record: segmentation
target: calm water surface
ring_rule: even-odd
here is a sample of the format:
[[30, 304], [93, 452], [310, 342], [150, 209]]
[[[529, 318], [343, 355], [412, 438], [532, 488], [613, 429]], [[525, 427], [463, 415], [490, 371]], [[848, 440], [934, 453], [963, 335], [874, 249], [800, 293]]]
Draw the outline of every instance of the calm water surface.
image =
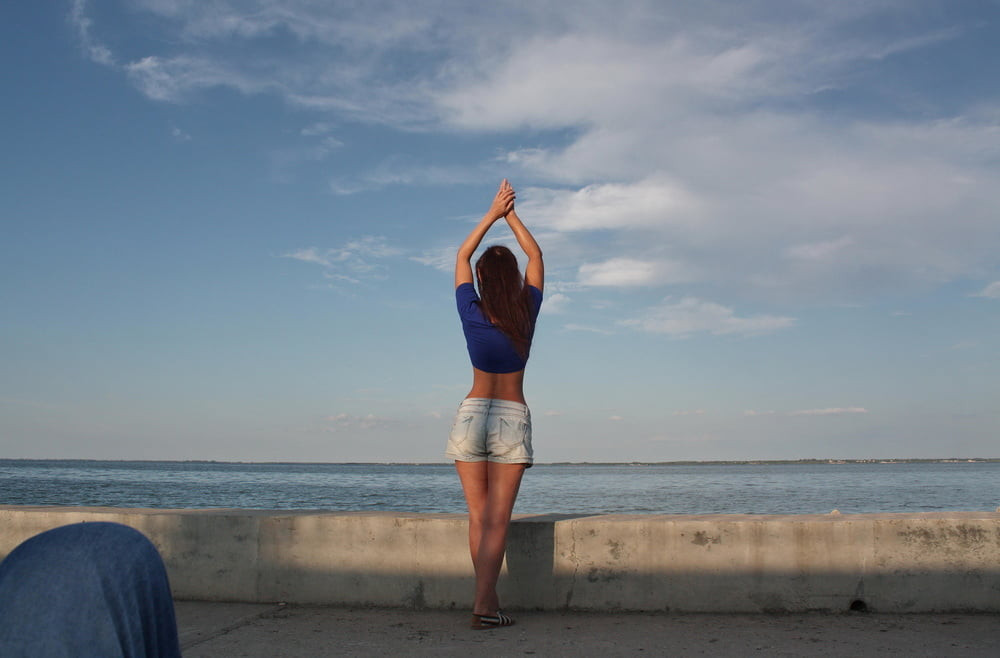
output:
[[[515, 513], [651, 513], [692, 514], [715, 513], [774, 514], [827, 513], [836, 508], [845, 513], [949, 511], [994, 511], [1000, 504], [1000, 463], [963, 463], [610, 465], [537, 465], [526, 472]], [[308, 464], [268, 464], [173, 462], [30, 461], [0, 459], [0, 504], [101, 506], [163, 508], [222, 508], [368, 510], [424, 512], [465, 512], [464, 500], [452, 465]]]

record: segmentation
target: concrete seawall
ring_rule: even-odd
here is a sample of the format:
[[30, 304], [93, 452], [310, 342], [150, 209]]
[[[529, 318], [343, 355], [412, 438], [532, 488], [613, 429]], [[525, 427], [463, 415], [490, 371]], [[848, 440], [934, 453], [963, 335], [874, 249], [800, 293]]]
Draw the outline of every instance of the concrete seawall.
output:
[[[500, 594], [506, 608], [704, 612], [846, 611], [852, 606], [880, 612], [980, 611], [1000, 613], [1000, 512], [951, 512], [912, 514], [804, 515], [620, 515], [598, 516], [552, 515], [520, 516], [512, 524]], [[164, 556], [176, 598], [208, 601], [309, 603], [444, 608], [467, 608], [473, 585], [464, 514], [431, 514], [234, 510], [189, 510], [0, 506], [0, 558], [30, 536], [56, 526], [83, 521], [114, 521], [134, 527], [149, 536]]]

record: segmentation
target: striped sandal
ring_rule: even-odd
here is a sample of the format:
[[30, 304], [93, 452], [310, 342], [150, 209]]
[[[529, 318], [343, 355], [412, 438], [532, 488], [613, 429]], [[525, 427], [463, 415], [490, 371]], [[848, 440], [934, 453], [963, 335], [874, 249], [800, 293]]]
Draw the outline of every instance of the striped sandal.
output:
[[494, 615], [486, 615], [472, 614], [471, 628], [475, 630], [482, 630], [515, 625], [515, 620], [499, 611]]

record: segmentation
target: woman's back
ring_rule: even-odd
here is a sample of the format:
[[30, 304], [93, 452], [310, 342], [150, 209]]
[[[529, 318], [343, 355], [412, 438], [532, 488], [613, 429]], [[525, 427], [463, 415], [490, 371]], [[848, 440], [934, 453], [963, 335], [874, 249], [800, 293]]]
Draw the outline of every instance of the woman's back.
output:
[[525, 399], [523, 394], [524, 370], [510, 373], [492, 373], [473, 368], [473, 385], [466, 398], [489, 398], [519, 402], [525, 404]]
[[486, 315], [482, 304], [472, 284], [464, 283], [456, 287], [456, 299], [474, 375], [473, 387], [467, 397], [489, 398], [500, 399], [524, 403], [523, 388], [524, 371], [530, 349], [535, 324], [542, 300], [542, 291], [530, 285], [518, 297], [525, 305], [527, 325], [520, 346], [499, 326]]

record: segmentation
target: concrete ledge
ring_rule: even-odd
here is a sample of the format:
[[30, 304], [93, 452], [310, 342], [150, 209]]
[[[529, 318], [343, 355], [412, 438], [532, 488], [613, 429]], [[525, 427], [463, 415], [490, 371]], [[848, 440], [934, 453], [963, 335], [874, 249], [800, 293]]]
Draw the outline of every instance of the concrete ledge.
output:
[[[853, 605], [880, 612], [1000, 612], [1000, 513], [952, 512], [944, 513], [847, 515], [623, 515], [601, 516], [547, 515], [518, 517], [512, 525], [500, 593], [506, 608], [597, 610], [655, 610], [687, 612], [769, 612], [846, 611]], [[431, 514], [234, 510], [158, 510], [97, 508], [0, 506], [0, 558], [29, 537], [52, 527], [83, 521], [114, 521], [135, 527], [152, 539], [165, 559], [176, 598], [207, 601], [304, 603], [451, 608], [467, 608], [473, 587], [464, 514]]]

